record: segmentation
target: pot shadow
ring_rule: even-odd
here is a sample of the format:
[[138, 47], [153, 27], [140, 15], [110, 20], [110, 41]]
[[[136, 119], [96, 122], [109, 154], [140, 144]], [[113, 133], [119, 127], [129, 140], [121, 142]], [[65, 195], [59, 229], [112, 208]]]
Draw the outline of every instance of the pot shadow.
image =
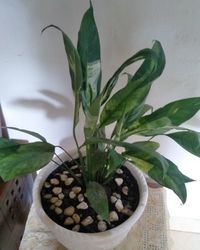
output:
[[[69, 117], [73, 120], [73, 103], [67, 98], [59, 93], [45, 89], [39, 90], [39, 94], [40, 93], [46, 98], [50, 99], [52, 101], [49, 101], [43, 98], [34, 98], [30, 99], [26, 98], [21, 98], [17, 99], [12, 102], [14, 105], [18, 105], [23, 107], [25, 108], [43, 110], [46, 114], [47, 117], [51, 119], [55, 119], [65, 117]], [[55, 104], [56, 101], [59, 104]]]

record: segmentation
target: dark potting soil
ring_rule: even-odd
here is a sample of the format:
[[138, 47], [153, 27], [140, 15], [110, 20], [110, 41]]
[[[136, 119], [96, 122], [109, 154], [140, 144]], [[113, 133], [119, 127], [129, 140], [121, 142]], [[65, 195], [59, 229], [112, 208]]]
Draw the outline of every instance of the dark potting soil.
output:
[[[80, 202], [77, 197], [78, 193], [74, 199], [69, 198], [69, 194], [73, 187], [80, 187], [80, 185], [75, 178], [71, 185], [66, 186], [65, 182], [60, 179], [61, 174], [67, 175], [70, 179], [72, 176], [62, 164], [54, 171], [49, 175], [44, 184], [41, 191], [41, 202], [45, 212], [52, 220], [61, 226], [70, 230], [76, 225], [64, 225], [64, 220], [69, 216], [64, 215], [64, 209], [72, 205], [75, 209], [75, 213], [79, 215], [81, 221], [90, 215], [94, 221], [90, 225], [84, 226], [80, 223], [77, 224], [80, 224], [78, 232], [93, 233], [99, 232], [98, 227], [98, 223], [97, 214], [90, 206], [86, 209], [78, 209], [77, 206]], [[117, 211], [118, 216], [118, 220], [110, 222], [110, 224], [106, 222], [107, 230], [111, 229], [119, 225], [129, 218], [130, 214], [119, 212], [116, 210], [115, 203], [112, 203], [110, 198], [114, 192], [118, 194], [122, 202], [123, 206], [134, 213], [138, 205], [139, 201], [139, 191], [137, 182], [130, 172], [126, 167], [122, 166], [120, 169], [124, 172], [122, 173], [116, 173], [113, 178], [109, 183], [104, 186], [108, 197], [109, 205], [109, 211]], [[59, 207], [63, 213], [58, 214], [54, 211], [56, 206], [52, 203], [50, 198], [45, 198], [45, 195], [49, 194], [55, 197], [59, 197], [53, 193], [52, 189], [56, 187], [61, 187], [64, 198], [62, 199], [62, 203]], [[123, 178], [123, 185], [118, 186], [115, 181], [116, 178]], [[128, 186], [128, 195], [125, 195], [122, 191], [122, 187]], [[74, 168], [75, 164], [72, 160], [71, 162], [65, 162], [70, 168]], [[81, 169], [77, 168], [72, 170], [75, 174], [80, 175], [80, 170]], [[52, 179], [56, 179], [60, 182], [56, 184], [50, 184]], [[81, 194], [85, 195], [85, 189], [81, 186]], [[84, 195], [84, 202], [88, 203], [87, 197]]]

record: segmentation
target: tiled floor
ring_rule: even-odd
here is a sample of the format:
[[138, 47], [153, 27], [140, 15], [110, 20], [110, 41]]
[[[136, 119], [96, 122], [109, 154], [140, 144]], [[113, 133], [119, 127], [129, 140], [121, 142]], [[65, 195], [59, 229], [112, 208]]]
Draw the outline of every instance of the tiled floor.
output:
[[200, 248], [200, 234], [198, 233], [193, 233], [178, 231], [171, 230], [170, 234], [171, 242], [171, 246], [170, 250], [199, 250]]

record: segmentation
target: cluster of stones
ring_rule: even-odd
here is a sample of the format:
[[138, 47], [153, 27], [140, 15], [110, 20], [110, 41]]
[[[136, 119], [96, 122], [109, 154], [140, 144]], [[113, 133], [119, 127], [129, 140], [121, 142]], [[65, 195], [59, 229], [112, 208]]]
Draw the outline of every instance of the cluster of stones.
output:
[[[115, 206], [115, 210], [110, 212], [109, 217], [111, 218], [109, 218], [111, 222], [118, 221], [119, 219], [118, 213], [122, 213], [130, 217], [133, 213], [133, 211], [127, 207], [124, 206], [121, 199], [121, 195], [115, 192], [111, 195], [110, 199], [111, 203], [113, 203]], [[126, 196], [128, 196], [128, 192], [129, 192], [128, 186], [123, 186], [123, 178], [118, 177], [114, 179], [114, 180], [117, 185], [117, 186], [121, 187], [121, 189], [122, 193]], [[118, 175], [122, 175], [123, 174], [123, 170], [119, 169], [118, 168], [117, 173]]]
[[[84, 210], [88, 209], [87, 199], [85, 199], [85, 193], [84, 195], [81, 186], [73, 186], [74, 178], [70, 175], [68, 171], [63, 171], [61, 174], [57, 173], [55, 178], [52, 178], [44, 183], [44, 187], [49, 191], [43, 197], [49, 201], [50, 206], [50, 210], [54, 211], [55, 215], [64, 215], [64, 220], [63, 224], [66, 226], [71, 226], [72, 230], [77, 232], [80, 231], [81, 225], [85, 227], [94, 223], [94, 219], [90, 216], [84, 218], [76, 211]], [[115, 210], [109, 212], [109, 216], [110, 222], [115, 222], [119, 220], [119, 212], [128, 215], [126, 216], [131, 216], [133, 212], [128, 208], [124, 206], [121, 199], [121, 195], [117, 193], [112, 193], [110, 199], [111, 203], [115, 205]], [[64, 197], [65, 197], [61, 183], [69, 189], [68, 196], [70, 199], [74, 199], [78, 202], [76, 206], [70, 206], [66, 207], [62, 206]], [[99, 231], [102, 232], [107, 230], [107, 223], [100, 217], [102, 216], [97, 215], [97, 219], [98, 223], [97, 226]], [[127, 186], [123, 186], [123, 178], [115, 178], [115, 183], [121, 187], [122, 193], [126, 196], [128, 196], [128, 191], [129, 191]], [[118, 175], [124, 174], [122, 173], [124, 172], [120, 169], [117, 170]], [[74, 166], [70, 169], [77, 168], [77, 166]], [[75, 175], [78, 175], [78, 177], [82, 174], [80, 173]]]

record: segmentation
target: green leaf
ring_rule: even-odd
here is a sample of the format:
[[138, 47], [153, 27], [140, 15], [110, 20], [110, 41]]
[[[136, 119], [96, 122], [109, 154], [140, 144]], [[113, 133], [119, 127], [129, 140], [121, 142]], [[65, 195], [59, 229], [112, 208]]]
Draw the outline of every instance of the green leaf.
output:
[[140, 60], [148, 58], [148, 59], [150, 63], [148, 63], [148, 67], [145, 67], [145, 71], [143, 75], [141, 75], [141, 77], [137, 79], [137, 82], [134, 81], [135, 88], [138, 87], [141, 82], [145, 82], [146, 79], [154, 72], [155, 66], [156, 64], [157, 66], [157, 57], [155, 53], [150, 49], [143, 49], [125, 61], [114, 74], [109, 80], [106, 84], [102, 92], [102, 104], [104, 104], [108, 99], [114, 87], [115, 86], [119, 76], [124, 69], [131, 64]]
[[[164, 69], [166, 61], [165, 60], [165, 56], [164, 51], [160, 42], [159, 41], [155, 41], [152, 48], [152, 51], [156, 54], [157, 58], [157, 63], [155, 68], [154, 69], [153, 73], [150, 75], [149, 76], [148, 81], [153, 81], [161, 75]], [[148, 68], [151, 63], [151, 60], [148, 56], [135, 74], [132, 78], [132, 81], [135, 81], [139, 79], [146, 73], [146, 69]]]
[[38, 133], [31, 131], [23, 129], [21, 129], [14, 127], [8, 127], [6, 128], [10, 129], [22, 132], [30, 135], [39, 139], [44, 142], [47, 142], [45, 138]]
[[135, 90], [133, 85], [128, 85], [119, 91], [111, 97], [111, 98], [106, 104], [101, 114], [100, 119], [100, 127], [105, 126], [113, 122], [118, 120], [125, 114], [134, 109], [135, 109], [143, 102], [147, 95], [150, 89], [150, 84], [149, 84]]
[[151, 178], [158, 182], [159, 184], [168, 188], [175, 192], [184, 204], [187, 198], [187, 193], [185, 185], [186, 182], [191, 181], [191, 179], [189, 177], [185, 176], [180, 172], [178, 168], [174, 163], [167, 159], [166, 160], [168, 161], [169, 167], [164, 177], [162, 177], [162, 169], [157, 166], [149, 171], [148, 174]]
[[[0, 138], [0, 150], [6, 148], [7, 148], [18, 145], [19, 143], [16, 142], [16, 140], [4, 138]], [[1, 154], [1, 150], [0, 152]]]
[[83, 82], [82, 70], [81, 63], [78, 52], [77, 51], [69, 37], [58, 27], [54, 25], [49, 25], [42, 30], [42, 33], [47, 29], [52, 27], [60, 31], [61, 31], [63, 38], [66, 54], [68, 59], [69, 69], [70, 74], [72, 83], [72, 88], [74, 93], [75, 99], [75, 103], [76, 109], [75, 107], [74, 122], [75, 127], [78, 123], [79, 119], [79, 112], [80, 102], [81, 90]]
[[35, 143], [22, 144], [14, 145], [8, 148], [0, 148], [0, 175], [4, 181], [7, 181], [12, 179], [17, 176], [23, 175], [34, 172], [46, 165], [46, 164], [50, 162], [53, 157], [54, 153], [54, 146], [48, 143], [44, 142], [33, 142]]
[[89, 182], [86, 187], [86, 191], [87, 197], [91, 206], [96, 212], [98, 214], [105, 220], [108, 222], [109, 222], [109, 213], [108, 200], [107, 195], [103, 186], [96, 182]]
[[197, 113], [200, 108], [200, 97], [195, 97], [197, 98], [191, 98], [183, 99], [176, 101], [170, 103], [148, 115], [141, 118], [130, 126], [129, 131], [131, 131], [133, 135], [134, 134], [136, 133], [147, 136], [150, 136], [162, 134], [168, 131], [174, 127], [174, 126], [178, 126], [192, 117]]
[[165, 135], [171, 138], [178, 143], [178, 144], [191, 153], [199, 157], [200, 157], [200, 133], [191, 130], [189, 131], [184, 131], [167, 134]]
[[100, 42], [98, 32], [95, 21], [94, 17], [92, 3], [89, 8], [86, 12], [83, 17], [80, 28], [78, 36], [78, 42], [77, 49], [81, 59], [83, 76], [84, 81], [83, 86], [83, 106], [86, 110], [95, 99], [100, 92], [101, 76], [101, 67], [100, 46]]
[[114, 150], [110, 150], [109, 152], [108, 161], [109, 167], [107, 173], [108, 176], [114, 174], [118, 168], [122, 166], [122, 165], [125, 161], [125, 159], [122, 155], [118, 153]]

